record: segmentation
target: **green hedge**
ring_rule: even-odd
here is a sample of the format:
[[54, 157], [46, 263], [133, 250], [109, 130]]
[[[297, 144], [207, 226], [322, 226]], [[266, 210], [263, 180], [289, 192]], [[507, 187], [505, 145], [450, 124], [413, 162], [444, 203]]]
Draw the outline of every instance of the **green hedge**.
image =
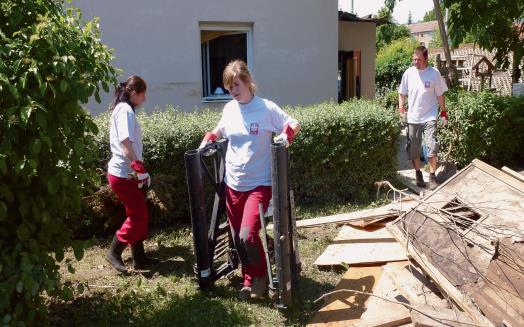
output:
[[[374, 189], [373, 182], [390, 176], [395, 172], [396, 162], [396, 138], [399, 132], [398, 117], [390, 111], [383, 110], [376, 102], [361, 100], [341, 104], [327, 103], [303, 107], [288, 107], [283, 109], [301, 122], [302, 130], [294, 143], [290, 148], [291, 168], [291, 179], [297, 200], [301, 202], [347, 200], [351, 199], [359, 201], [367, 199]], [[146, 166], [151, 171], [154, 183], [155, 174], [172, 175], [178, 204], [173, 213], [173, 218], [177, 220], [188, 221], [188, 206], [185, 171], [183, 156], [186, 150], [196, 148], [205, 132], [213, 128], [220, 118], [220, 112], [206, 111], [199, 113], [183, 113], [169, 106], [166, 110], [147, 115], [143, 113], [138, 114], [144, 134], [144, 155]], [[100, 132], [97, 138], [101, 168], [109, 159], [108, 131], [108, 113], [95, 117]]]
[[474, 158], [478, 158], [492, 165], [499, 167], [505, 165], [520, 164], [524, 163], [524, 97], [499, 96], [487, 91], [479, 92], [454, 91], [447, 94], [447, 109], [449, 113], [449, 126], [440, 131], [440, 138], [444, 149], [441, 154], [441, 159], [445, 159], [445, 153], [452, 143], [451, 160], [461, 167], [470, 163]]
[[383, 94], [398, 87], [404, 72], [412, 63], [413, 50], [418, 46], [418, 42], [409, 36], [408, 38], [400, 39], [396, 40], [384, 47], [377, 53], [376, 62], [375, 80], [378, 94]]

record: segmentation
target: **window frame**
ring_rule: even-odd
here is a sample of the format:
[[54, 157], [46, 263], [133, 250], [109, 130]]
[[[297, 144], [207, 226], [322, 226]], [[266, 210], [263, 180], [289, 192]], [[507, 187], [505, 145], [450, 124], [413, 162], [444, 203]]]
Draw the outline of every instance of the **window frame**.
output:
[[[226, 102], [232, 100], [232, 97], [228, 94], [221, 96], [206, 96], [204, 93], [204, 63], [202, 62], [204, 54], [202, 51], [202, 31], [218, 31], [239, 32], [246, 35], [246, 47], [247, 65], [250, 72], [253, 72], [253, 23], [208, 23], [200, 22], [199, 27], [200, 60], [201, 75], [200, 75], [202, 79], [200, 84], [202, 88], [202, 103]], [[210, 86], [209, 65], [209, 51], [205, 53], [207, 62], [206, 61], [207, 84], [208, 90]]]

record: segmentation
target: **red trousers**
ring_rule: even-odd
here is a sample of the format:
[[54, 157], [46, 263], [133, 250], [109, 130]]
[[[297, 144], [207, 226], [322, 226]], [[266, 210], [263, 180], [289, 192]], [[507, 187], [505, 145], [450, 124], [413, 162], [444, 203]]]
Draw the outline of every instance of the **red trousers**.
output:
[[242, 269], [242, 273], [244, 280], [244, 286], [251, 286], [254, 277], [263, 277], [267, 276], [267, 266], [262, 243], [259, 235], [259, 231], [261, 227], [258, 204], [262, 202], [264, 211], [267, 210], [271, 196], [271, 186], [260, 186], [252, 190], [245, 192], [236, 191], [226, 186], [225, 190], [226, 196], [226, 209], [233, 236], [233, 240], [241, 261]]
[[107, 176], [109, 184], [119, 200], [122, 201], [125, 207], [127, 218], [120, 228], [116, 233], [116, 236], [120, 242], [132, 245], [137, 241], [146, 239], [148, 230], [148, 215], [144, 190], [138, 188], [136, 181], [118, 177], [108, 174]]

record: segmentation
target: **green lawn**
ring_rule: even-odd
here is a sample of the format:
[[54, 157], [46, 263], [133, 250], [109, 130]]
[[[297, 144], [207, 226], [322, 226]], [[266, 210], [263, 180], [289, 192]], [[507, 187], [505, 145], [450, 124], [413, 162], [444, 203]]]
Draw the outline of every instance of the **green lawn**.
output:
[[[104, 258], [110, 239], [100, 240], [86, 251], [83, 261], [73, 263], [75, 274], [68, 273], [65, 263], [61, 268], [64, 281], [73, 283], [79, 290], [72, 301], [64, 302], [54, 299], [49, 299], [51, 325], [56, 326], [255, 326], [273, 326], [294, 325], [301, 326], [307, 323], [320, 305], [312, 305], [315, 299], [335, 286], [341, 277], [341, 271], [320, 270], [311, 264], [327, 246], [336, 233], [336, 227], [332, 225], [299, 230], [299, 246], [303, 269], [299, 282], [299, 288], [294, 296], [294, 304], [287, 311], [277, 311], [269, 301], [261, 302], [241, 302], [236, 298], [241, 285], [240, 271], [218, 281], [212, 291], [204, 293], [197, 289], [196, 279], [193, 273], [193, 252], [190, 226], [178, 226], [169, 230], [153, 231], [150, 239], [145, 242], [146, 251], [163, 261], [151, 271], [134, 272], [127, 276], [118, 275], [114, 270], [110, 268]], [[332, 205], [328, 206], [314, 206], [297, 208], [298, 219], [306, 219], [318, 216], [349, 211], [358, 209], [349, 205]], [[123, 257], [127, 265], [131, 265], [130, 251], [126, 250]], [[69, 252], [66, 258], [73, 258], [73, 254]]]

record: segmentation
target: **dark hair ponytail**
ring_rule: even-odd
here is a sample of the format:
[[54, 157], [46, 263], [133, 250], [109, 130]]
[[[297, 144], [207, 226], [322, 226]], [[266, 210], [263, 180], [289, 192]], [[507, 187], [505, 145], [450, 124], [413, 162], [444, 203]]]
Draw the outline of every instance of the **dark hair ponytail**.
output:
[[147, 88], [145, 81], [140, 77], [136, 75], [132, 75], [124, 82], [119, 83], [116, 87], [113, 102], [111, 108], [112, 111], [119, 103], [124, 102], [128, 103], [134, 110], [134, 106], [130, 101], [130, 95], [133, 91], [139, 94], [145, 92]]

